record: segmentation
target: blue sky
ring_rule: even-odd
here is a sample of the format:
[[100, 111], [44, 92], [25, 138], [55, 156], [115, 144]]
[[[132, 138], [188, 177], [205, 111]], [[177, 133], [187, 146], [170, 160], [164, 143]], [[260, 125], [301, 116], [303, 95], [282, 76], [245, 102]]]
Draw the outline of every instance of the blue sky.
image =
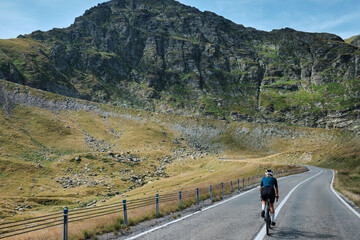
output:
[[[234, 22], [245, 26], [267, 31], [288, 27], [301, 31], [312, 32], [327, 32], [336, 34], [345, 39], [352, 36], [360, 34], [360, 0], [179, 0], [181, 3], [195, 7], [203, 11], [212, 11]], [[14, 38], [21, 34], [25, 34], [30, 33], [36, 30], [49, 30], [55, 27], [60, 28], [67, 27], [74, 22], [75, 17], [82, 15], [86, 9], [105, 1], [97, 0], [0, 0], [0, 39]]]

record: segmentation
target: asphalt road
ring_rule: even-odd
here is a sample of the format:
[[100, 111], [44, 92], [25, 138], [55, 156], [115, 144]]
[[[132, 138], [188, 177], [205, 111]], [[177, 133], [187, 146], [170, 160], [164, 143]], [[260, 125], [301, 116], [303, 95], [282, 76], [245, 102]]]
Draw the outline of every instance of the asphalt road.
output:
[[213, 205], [164, 225], [160, 225], [141, 233], [137, 232], [127, 237], [127, 239], [216, 239], [334, 239], [360, 239], [360, 218], [341, 202], [331, 190], [332, 171], [309, 166], [311, 171], [278, 179], [280, 196], [279, 202], [275, 204], [277, 225], [271, 231], [271, 236], [264, 236], [264, 221], [260, 217], [261, 203], [259, 199], [259, 188], [254, 189]]

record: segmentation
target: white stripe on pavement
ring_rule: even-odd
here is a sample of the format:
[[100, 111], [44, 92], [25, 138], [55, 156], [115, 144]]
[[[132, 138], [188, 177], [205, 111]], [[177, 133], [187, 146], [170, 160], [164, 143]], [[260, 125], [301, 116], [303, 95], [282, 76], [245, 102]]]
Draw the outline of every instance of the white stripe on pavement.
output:
[[[317, 176], [322, 173], [322, 169], [320, 172], [313, 176], [303, 181], [294, 187], [286, 196], [280, 204], [275, 210], [275, 218], [276, 218], [281, 209], [284, 205], [290, 196], [296, 189], [299, 186], [309, 180]], [[264, 238], [266, 234], [266, 225], [264, 225], [262, 229], [260, 231], [255, 238], [255, 240], [260, 240]]]
[[132, 237], [125, 239], [128, 240], [132, 240], [140, 237], [157, 230], [165, 227], [174, 223], [178, 222], [195, 215], [199, 213], [203, 212], [210, 209], [225, 203], [239, 197], [243, 195], [251, 192], [260, 187], [257, 187], [252, 189], [235, 196], [225, 200], [212, 205], [204, 208], [198, 211], [180, 218], [162, 225], [151, 229], [147, 231], [141, 233]]

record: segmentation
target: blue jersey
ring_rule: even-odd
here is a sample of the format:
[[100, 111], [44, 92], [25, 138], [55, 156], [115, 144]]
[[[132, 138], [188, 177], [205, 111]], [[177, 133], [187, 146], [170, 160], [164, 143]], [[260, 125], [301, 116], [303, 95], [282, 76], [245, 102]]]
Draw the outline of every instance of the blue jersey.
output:
[[260, 186], [263, 187], [269, 187], [273, 188], [276, 187], [276, 188], [278, 187], [277, 183], [277, 179], [273, 177], [265, 177], [261, 179], [261, 181]]

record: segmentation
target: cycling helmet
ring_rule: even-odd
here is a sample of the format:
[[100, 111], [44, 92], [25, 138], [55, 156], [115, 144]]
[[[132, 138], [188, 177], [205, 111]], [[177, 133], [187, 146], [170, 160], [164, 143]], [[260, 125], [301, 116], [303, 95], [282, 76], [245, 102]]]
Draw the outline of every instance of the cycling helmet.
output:
[[273, 176], [274, 174], [275, 173], [271, 170], [266, 170], [265, 175], [269, 175]]

